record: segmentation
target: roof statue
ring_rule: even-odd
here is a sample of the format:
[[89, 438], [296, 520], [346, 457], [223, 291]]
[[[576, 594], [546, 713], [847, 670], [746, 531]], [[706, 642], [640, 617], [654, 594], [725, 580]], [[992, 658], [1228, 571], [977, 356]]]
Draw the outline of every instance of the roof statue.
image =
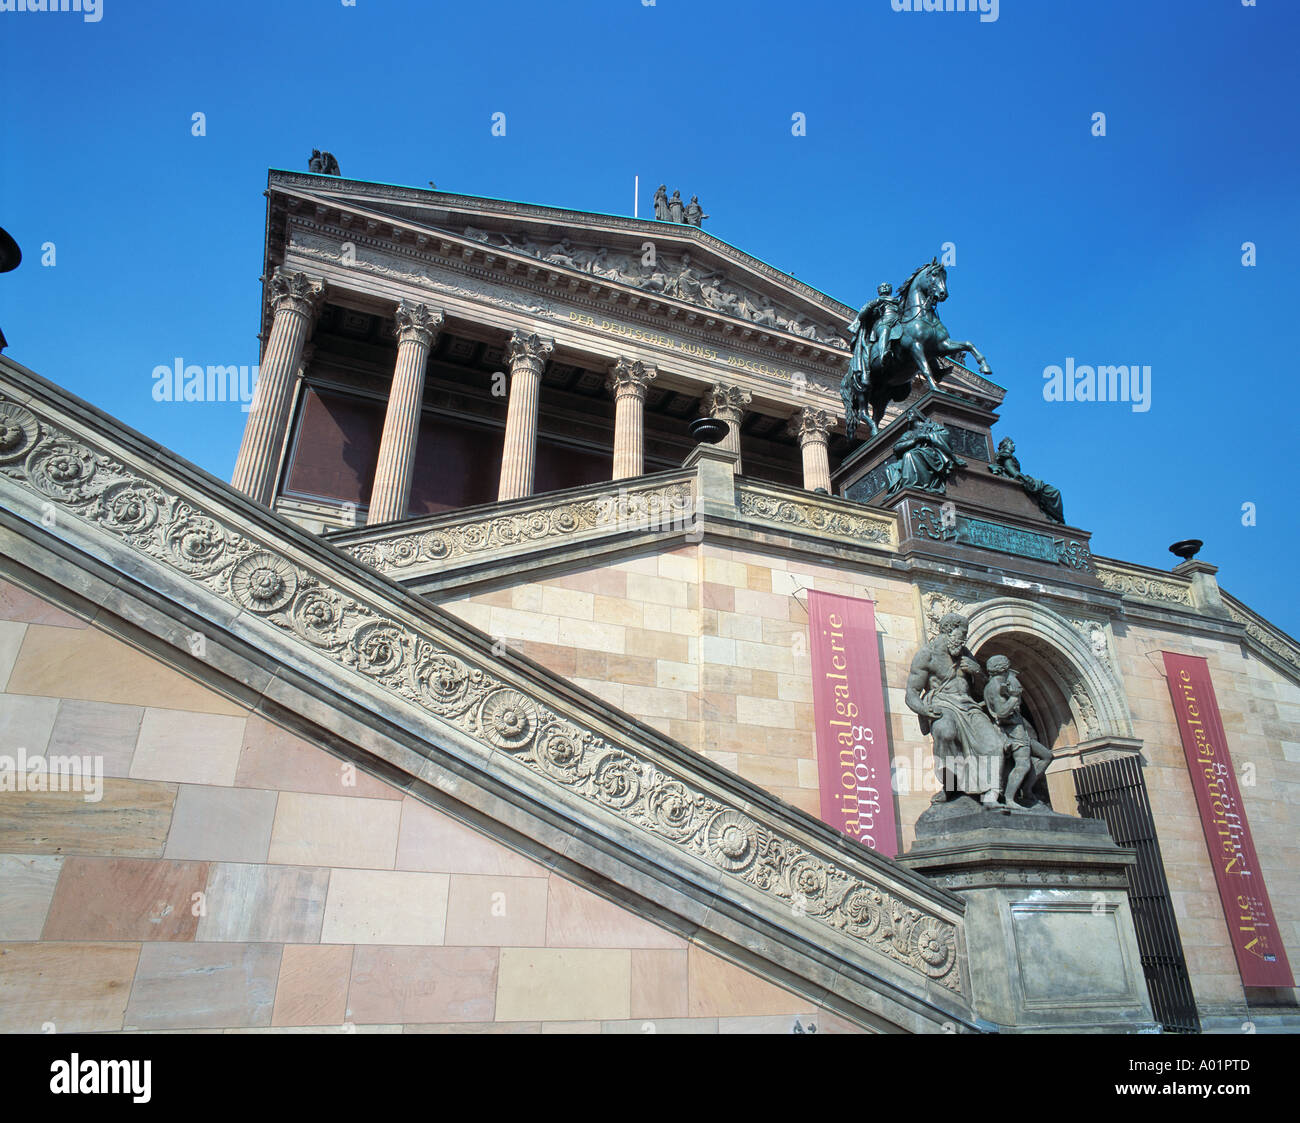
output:
[[341, 171], [338, 162], [332, 153], [326, 152], [313, 148], [309, 163], [308, 171], [315, 174], [341, 176]]
[[923, 377], [933, 389], [938, 387], [930, 360], [944, 355], [958, 360], [968, 351], [976, 357], [981, 372], [988, 377], [992, 372], [984, 356], [968, 341], [952, 341], [936, 310], [937, 304], [947, 299], [946, 268], [935, 259], [915, 270], [894, 295], [890, 284], [879, 285], [877, 298], [864, 306], [848, 327], [852, 338], [852, 360], [840, 390], [845, 406], [846, 433], [852, 440], [860, 423], [868, 425], [870, 437], [875, 435], [889, 402], [906, 400], [916, 377]]
[[670, 199], [666, 186], [662, 184], [657, 188], [654, 198], [654, 218], [657, 220], [702, 227], [702, 222], [711, 216], [704, 213], [697, 194], [693, 195], [689, 204], [683, 202], [680, 190], [674, 190]]

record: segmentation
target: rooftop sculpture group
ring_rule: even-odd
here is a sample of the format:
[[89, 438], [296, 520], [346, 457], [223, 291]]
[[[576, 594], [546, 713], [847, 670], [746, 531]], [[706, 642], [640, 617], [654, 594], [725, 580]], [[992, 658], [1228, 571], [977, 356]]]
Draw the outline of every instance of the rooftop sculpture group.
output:
[[679, 190], [674, 190], [671, 200], [667, 194], [666, 185], [661, 184], [656, 191], [654, 199], [654, 216], [656, 220], [674, 222], [702, 228], [702, 221], [710, 216], [703, 213], [697, 196], [692, 196], [690, 204], [683, 204]]

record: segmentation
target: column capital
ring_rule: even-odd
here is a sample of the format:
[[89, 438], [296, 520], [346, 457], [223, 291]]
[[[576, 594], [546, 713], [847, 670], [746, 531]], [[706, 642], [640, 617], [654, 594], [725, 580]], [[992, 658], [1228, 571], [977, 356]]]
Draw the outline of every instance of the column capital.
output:
[[521, 369], [540, 375], [547, 358], [554, 351], [554, 341], [521, 329], [514, 332], [507, 343], [505, 351], [512, 374]]
[[415, 342], [430, 345], [436, 337], [445, 319], [444, 312], [440, 309], [434, 309], [423, 303], [412, 303], [403, 298], [400, 302], [395, 312], [396, 332], [399, 343]]
[[271, 304], [275, 313], [285, 310], [294, 311], [309, 317], [313, 315], [323, 300], [325, 292], [325, 282], [300, 271], [290, 271], [279, 265], [275, 270], [270, 280]]
[[810, 443], [826, 444], [829, 438], [829, 433], [834, 421], [829, 412], [820, 408], [807, 407], [792, 417], [788, 427], [789, 432], [798, 437], [801, 448]]
[[621, 356], [610, 365], [605, 388], [616, 396], [633, 395], [643, 401], [650, 382], [657, 378], [657, 368], [640, 360], [632, 360]]
[[742, 419], [745, 407], [752, 401], [752, 393], [738, 386], [721, 383], [715, 383], [711, 389], [704, 394], [704, 402], [711, 416], [723, 419], [730, 423], [738, 425]]

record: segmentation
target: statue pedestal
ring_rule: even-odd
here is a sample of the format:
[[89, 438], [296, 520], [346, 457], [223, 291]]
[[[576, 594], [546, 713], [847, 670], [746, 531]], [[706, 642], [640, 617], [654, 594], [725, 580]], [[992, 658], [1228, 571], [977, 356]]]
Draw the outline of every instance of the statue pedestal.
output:
[[899, 862], [963, 897], [967, 902], [965, 929], [974, 1011], [1002, 1032], [1159, 1032], [1151, 1011], [1127, 894], [1127, 868], [1135, 863], [1134, 851], [1116, 846], [1102, 821], [1042, 812], [985, 812], [974, 799], [962, 797], [927, 810], [918, 822], [916, 842]]

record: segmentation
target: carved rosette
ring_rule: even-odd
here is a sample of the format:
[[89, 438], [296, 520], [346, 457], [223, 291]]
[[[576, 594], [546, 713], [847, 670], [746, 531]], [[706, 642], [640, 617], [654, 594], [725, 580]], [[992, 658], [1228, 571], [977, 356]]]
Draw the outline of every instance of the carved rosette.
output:
[[841, 865], [831, 854], [813, 853], [772, 826], [728, 803], [688, 773], [660, 768], [635, 738], [617, 746], [449, 648], [447, 641], [346, 592], [331, 570], [287, 558], [272, 545], [224, 523], [195, 499], [183, 498], [158, 479], [147, 479], [40, 416], [1, 405], [0, 417], [11, 419], [10, 446], [33, 442], [27, 457], [0, 462], [0, 478], [46, 497], [68, 514], [158, 566], [255, 615], [263, 627], [350, 673], [364, 674], [370, 690], [410, 704], [465, 735], [507, 755], [511, 765], [558, 784], [589, 805], [671, 845], [684, 858], [707, 864], [722, 877], [734, 878], [865, 949], [887, 957], [957, 993], [964, 990], [955, 959], [956, 929], [952, 920], [926, 912], [875, 883], [866, 868]]
[[300, 271], [292, 272], [282, 266], [276, 268], [270, 283], [272, 309], [277, 315], [283, 311], [294, 312], [304, 317], [310, 318], [323, 300], [326, 286], [322, 280], [312, 278]]
[[505, 351], [510, 369], [512, 375], [526, 372], [540, 377], [547, 359], [554, 349], [553, 341], [522, 330], [516, 330], [509, 339]]
[[643, 402], [650, 383], [658, 376], [656, 368], [639, 360], [631, 360], [621, 357], [611, 365], [606, 382], [606, 389], [617, 399], [627, 396]]
[[431, 309], [428, 305], [421, 303], [412, 303], [403, 298], [399, 304], [395, 314], [396, 332], [399, 343], [417, 343], [426, 347], [430, 345], [441, 328], [445, 318], [444, 313], [440, 310]]

